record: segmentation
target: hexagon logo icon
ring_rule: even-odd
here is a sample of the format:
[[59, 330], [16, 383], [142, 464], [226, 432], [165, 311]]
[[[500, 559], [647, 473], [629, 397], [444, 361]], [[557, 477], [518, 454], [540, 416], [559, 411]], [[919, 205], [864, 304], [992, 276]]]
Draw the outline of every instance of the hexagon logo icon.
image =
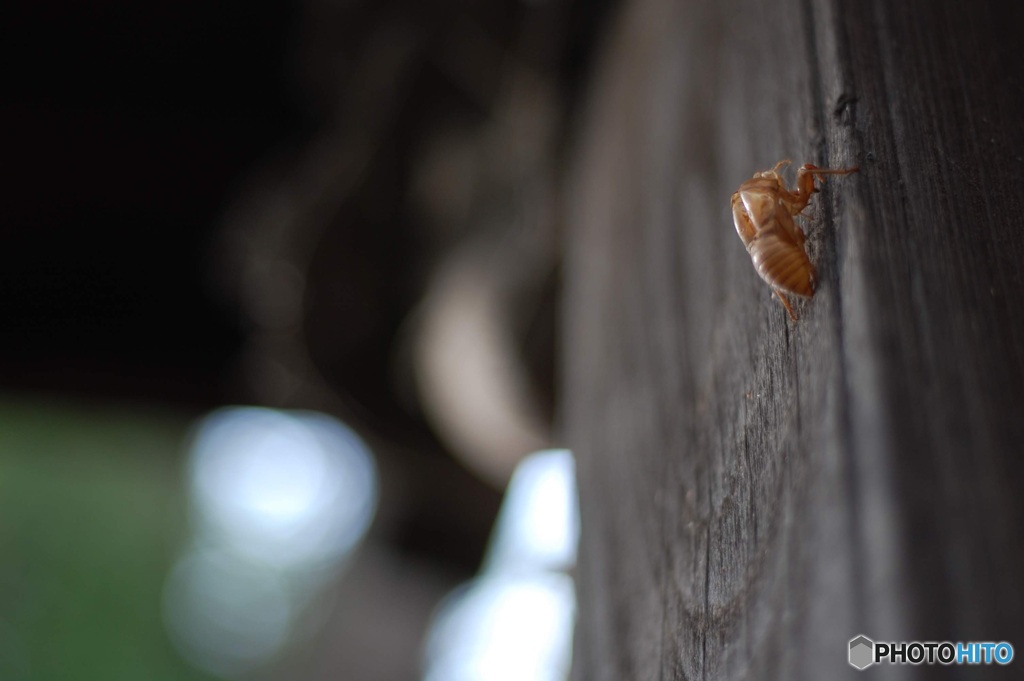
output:
[[860, 635], [849, 641], [849, 655], [848, 660], [851, 665], [859, 670], [863, 670], [874, 663], [873, 654], [874, 642], [870, 639], [863, 635]]

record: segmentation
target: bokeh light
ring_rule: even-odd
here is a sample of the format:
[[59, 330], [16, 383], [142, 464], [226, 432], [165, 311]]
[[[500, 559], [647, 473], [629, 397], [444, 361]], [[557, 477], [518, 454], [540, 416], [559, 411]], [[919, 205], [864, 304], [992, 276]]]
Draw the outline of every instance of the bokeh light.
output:
[[576, 605], [574, 581], [568, 573], [575, 566], [579, 529], [579, 519], [573, 455], [565, 449], [536, 452], [522, 461], [509, 483], [481, 575], [451, 594], [436, 613], [425, 646], [425, 681], [513, 680], [565, 681], [570, 671]]
[[199, 550], [190, 553], [178, 563], [170, 575], [165, 589], [164, 610], [168, 629], [176, 646], [193, 663], [212, 674], [226, 678], [237, 676], [273, 658], [286, 643], [292, 622], [292, 602], [285, 582], [277, 572], [238, 558], [234, 554], [213, 550]]
[[356, 434], [332, 417], [312, 412], [288, 412], [256, 407], [232, 407], [219, 410], [203, 420], [196, 429], [189, 453], [189, 483], [196, 521], [195, 536], [166, 582], [164, 602], [165, 620], [174, 645], [193, 665], [222, 678], [237, 677], [271, 661], [288, 643], [300, 612], [329, 577], [335, 574], [370, 526], [376, 504], [377, 486], [375, 466], [369, 449]]
[[484, 570], [491, 573], [500, 570], [526, 571], [571, 569], [575, 564], [579, 530], [579, 518], [573, 456], [568, 450], [557, 449], [537, 452], [523, 460], [517, 468], [507, 490], [485, 562]]
[[567, 678], [571, 662], [571, 647], [575, 608], [575, 593], [572, 579], [564, 574], [549, 573], [531, 575], [482, 577], [452, 595], [436, 615], [426, 647], [428, 664], [425, 681], [522, 681], [563, 681]]
[[198, 428], [191, 452], [191, 485], [201, 525], [215, 538], [241, 552], [276, 565], [291, 566], [332, 559], [346, 553], [364, 533], [372, 517], [376, 499], [375, 470], [368, 448], [351, 430], [330, 417], [310, 412], [286, 412], [263, 408], [239, 407], [222, 409], [206, 418]]

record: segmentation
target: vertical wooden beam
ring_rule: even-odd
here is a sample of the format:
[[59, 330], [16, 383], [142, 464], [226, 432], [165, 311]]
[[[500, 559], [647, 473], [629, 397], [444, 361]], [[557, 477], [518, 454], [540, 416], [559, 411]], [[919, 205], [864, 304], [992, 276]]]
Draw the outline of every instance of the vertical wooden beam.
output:
[[[846, 660], [847, 641], [861, 632], [877, 640], [1024, 640], [1024, 366], [1024, 63], [1018, 43], [1024, 28], [1020, 9], [991, 0], [973, 3], [812, 0], [692, 2], [632, 1], [624, 6], [596, 72], [574, 159], [566, 267], [564, 429], [578, 459], [583, 524], [576, 679], [859, 679]], [[829, 181], [808, 212], [808, 246], [821, 278], [816, 298], [800, 305], [800, 322], [792, 323], [756, 275], [727, 212], [729, 196], [743, 180], [783, 158], [826, 166], [861, 165], [861, 174]], [[966, 671], [955, 667], [882, 667], [875, 676], [953, 678]]]

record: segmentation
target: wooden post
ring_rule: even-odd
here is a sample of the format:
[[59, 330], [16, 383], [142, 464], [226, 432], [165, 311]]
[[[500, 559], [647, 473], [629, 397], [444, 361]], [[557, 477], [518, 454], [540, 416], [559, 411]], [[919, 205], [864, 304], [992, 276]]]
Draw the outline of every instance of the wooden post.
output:
[[[565, 291], [563, 426], [577, 457], [583, 522], [574, 678], [584, 681], [636, 679], [865, 679], [847, 663], [847, 642], [860, 633], [878, 641], [1010, 641], [1024, 658], [1024, 61], [1020, 3], [941, 0], [807, 0], [691, 2], [627, 1], [596, 69], [573, 160]], [[757, 276], [730, 220], [729, 197], [743, 180], [784, 158], [831, 167], [860, 164], [860, 174], [828, 180], [807, 211], [808, 248], [820, 274], [817, 296], [796, 306], [802, 318], [794, 324]], [[999, 668], [880, 666], [872, 678], [1010, 678]]]

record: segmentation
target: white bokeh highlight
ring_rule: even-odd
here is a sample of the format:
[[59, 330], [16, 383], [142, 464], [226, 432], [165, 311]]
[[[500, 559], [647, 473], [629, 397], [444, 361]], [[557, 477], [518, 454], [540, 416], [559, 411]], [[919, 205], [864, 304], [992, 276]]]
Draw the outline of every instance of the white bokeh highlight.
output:
[[195, 430], [188, 456], [188, 482], [195, 520], [193, 541], [168, 578], [164, 590], [164, 617], [171, 640], [182, 655], [200, 669], [220, 678], [238, 678], [271, 661], [290, 641], [298, 616], [328, 578], [337, 572], [369, 528], [377, 503], [377, 476], [372, 454], [360, 438], [343, 424], [327, 415], [302, 411], [291, 412], [255, 407], [232, 407], [218, 410], [201, 421]]
[[240, 407], [219, 410], [205, 419], [197, 430], [190, 458], [191, 485], [200, 522], [213, 538], [228, 544], [244, 554], [284, 567], [333, 559], [348, 552], [363, 535], [372, 518], [376, 500], [376, 476], [369, 450], [351, 430], [330, 417], [310, 412], [286, 412], [262, 408]]
[[568, 572], [575, 566], [579, 531], [579, 517], [573, 456], [568, 450], [545, 450], [531, 455], [520, 463], [508, 486], [481, 575], [451, 594], [435, 614], [425, 645], [425, 681], [498, 681], [528, 679], [539, 681], [565, 681], [569, 676], [576, 605], [574, 582]]
[[563, 574], [482, 576], [451, 595], [435, 616], [426, 647], [428, 666], [424, 681], [564, 681], [569, 674], [575, 606], [574, 584], [571, 578]]
[[566, 570], [575, 566], [579, 531], [579, 520], [574, 461], [571, 453], [566, 449], [540, 451], [524, 459], [516, 469], [507, 489], [484, 564], [484, 572], [511, 571]]

